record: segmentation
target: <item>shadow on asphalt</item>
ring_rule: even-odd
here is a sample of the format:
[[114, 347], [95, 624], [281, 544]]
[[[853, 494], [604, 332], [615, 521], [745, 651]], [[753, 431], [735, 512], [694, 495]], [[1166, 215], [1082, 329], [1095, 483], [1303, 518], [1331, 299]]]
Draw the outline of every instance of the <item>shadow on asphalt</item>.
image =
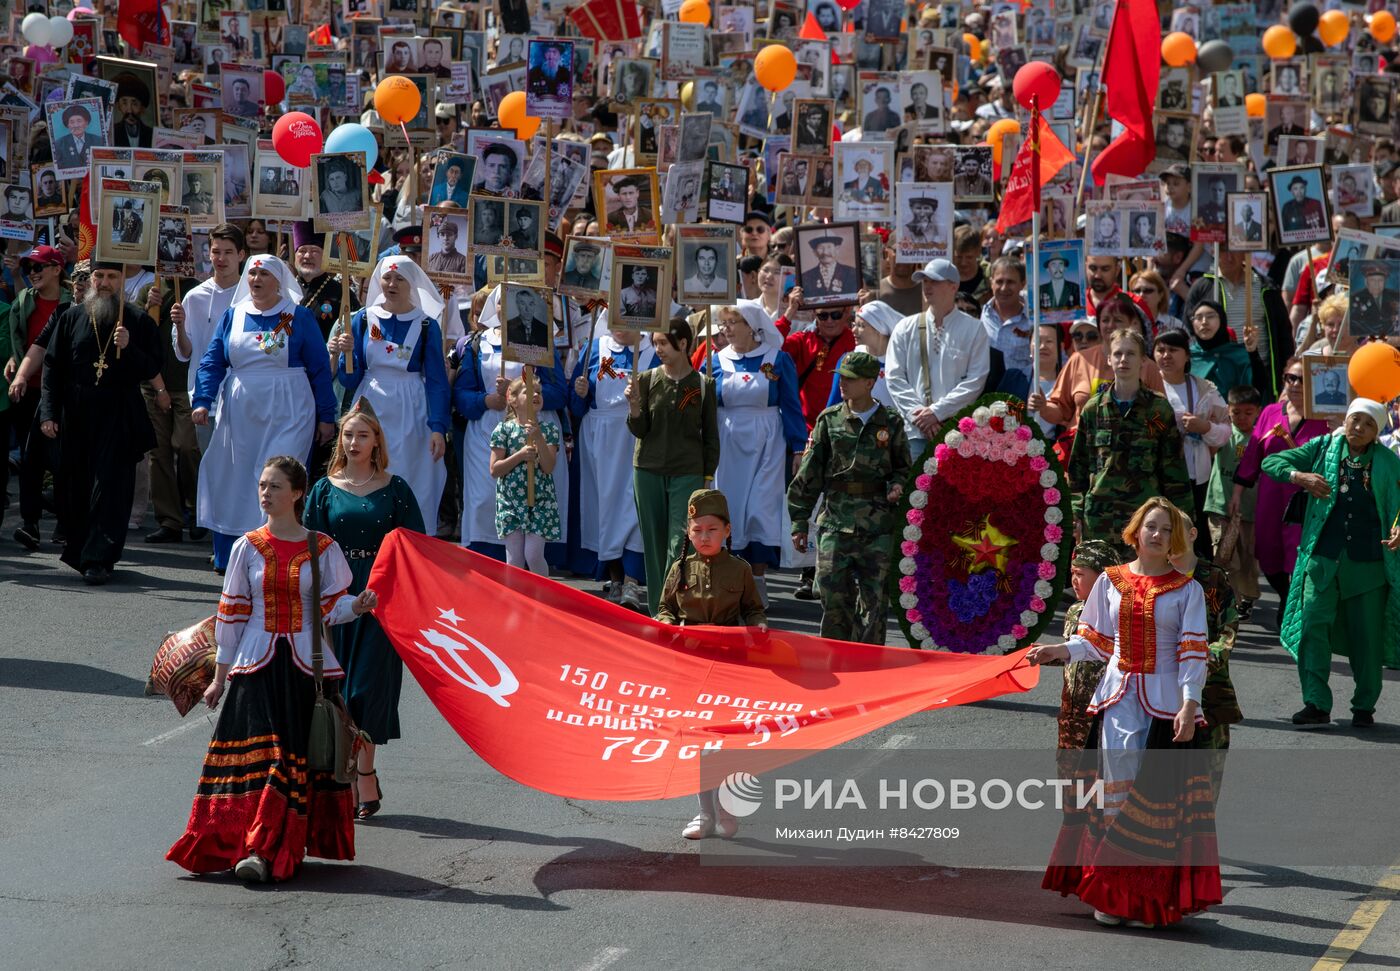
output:
[[144, 696], [145, 682], [114, 672], [87, 665], [36, 659], [0, 657], [0, 687], [22, 688], [114, 696]]
[[[1099, 928], [1084, 904], [1042, 890], [1040, 871], [1004, 869], [951, 869], [935, 866], [904, 866], [905, 855], [894, 852], [887, 866], [831, 866], [721, 865], [694, 854], [650, 851], [612, 840], [548, 835], [437, 817], [392, 815], [378, 817], [373, 826], [419, 833], [424, 837], [571, 848], [535, 871], [534, 882], [544, 903], [559, 893], [578, 891], [676, 893], [858, 908], [1117, 934], [1142, 934], [1217, 950], [1317, 958], [1318, 944], [1282, 939], [1276, 933], [1224, 928], [1211, 915], [1215, 913], [1280, 924], [1300, 924], [1297, 915], [1262, 908], [1229, 906], [1228, 885], [1307, 887], [1354, 894], [1358, 900], [1370, 893], [1371, 886], [1287, 869], [1221, 861], [1250, 871], [1248, 876], [1227, 878], [1226, 904], [1171, 927], [1152, 931]], [[346, 870], [361, 869], [380, 879], [392, 876], [405, 887], [433, 883], [367, 867], [320, 867], [328, 884], [341, 882]], [[448, 887], [439, 895], [430, 889], [425, 896], [469, 903], [491, 903], [490, 896]], [[326, 885], [306, 888], [334, 892], [377, 892], [399, 895], [423, 892], [391, 885], [384, 891]], [[1357, 953], [1353, 961], [1400, 968], [1400, 958]], [[1341, 923], [1310, 918], [1301, 923], [1318, 931], [1341, 931]], [[768, 844], [740, 838], [739, 842], [762, 848]]]

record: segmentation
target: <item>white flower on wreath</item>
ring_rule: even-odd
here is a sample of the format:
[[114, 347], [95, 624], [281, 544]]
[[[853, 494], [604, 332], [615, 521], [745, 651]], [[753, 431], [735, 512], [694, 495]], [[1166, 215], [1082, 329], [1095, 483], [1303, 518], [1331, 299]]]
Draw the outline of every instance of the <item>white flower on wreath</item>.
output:
[[1053, 562], [1057, 562], [1059, 555], [1059, 549], [1058, 545], [1051, 543], [1046, 543], [1041, 548], [1040, 552], [1042, 560]]
[[936, 459], [931, 457], [924, 462], [923, 469], [924, 474], [935, 475], [938, 469], [938, 463]]
[[917, 568], [913, 557], [903, 557], [899, 564], [899, 569], [902, 575], [911, 576], [915, 573]]
[[900, 607], [905, 610], [909, 610], [915, 608], [918, 603], [918, 599], [916, 595], [912, 593], [902, 593], [899, 598]]
[[920, 642], [927, 642], [931, 644], [930, 633], [926, 627], [920, 623], [914, 623], [910, 625], [910, 633], [914, 640]]
[[1035, 625], [1039, 618], [1038, 614], [1028, 609], [1024, 611], [1020, 614], [1020, 623], [1024, 626], [1029, 628]]
[[986, 406], [982, 406], [975, 409], [972, 416], [978, 425], [985, 426], [991, 418], [991, 412]]
[[1063, 511], [1057, 506], [1048, 506], [1045, 512], [1045, 523], [1052, 525], [1059, 525], [1063, 520]]
[[902, 535], [904, 540], [914, 542], [921, 540], [923, 534], [921, 528], [912, 524], [905, 526]]
[[1039, 483], [1041, 487], [1047, 489], [1056, 486], [1058, 480], [1056, 474], [1053, 469], [1046, 469], [1040, 473]]
[[917, 509], [922, 509], [926, 507], [928, 500], [928, 493], [921, 491], [916, 491], [910, 494], [909, 500], [911, 507]]
[[924, 650], [938, 650], [937, 646], [931, 637], [922, 640], [919, 647]]
[[1052, 584], [1047, 581], [1039, 580], [1034, 584], [1033, 591], [1035, 596], [1043, 600], [1047, 600], [1052, 596], [1053, 592]]
[[1038, 457], [1045, 454], [1046, 447], [1044, 442], [1038, 439], [1033, 439], [1026, 443], [1026, 454], [1031, 457]]
[[951, 448], [956, 449], [964, 440], [962, 433], [956, 430], [950, 430], [943, 441]]
[[1014, 433], [1021, 423], [1012, 415], [1006, 415], [1004, 418], [1004, 430], [1009, 433]]
[[990, 407], [990, 411], [993, 416], [1002, 417], [1007, 415], [1008, 409], [1006, 402], [1003, 400], [995, 400]]
[[1013, 650], [1016, 646], [1016, 638], [1008, 634], [999, 636], [997, 641], [997, 645], [1003, 652]]

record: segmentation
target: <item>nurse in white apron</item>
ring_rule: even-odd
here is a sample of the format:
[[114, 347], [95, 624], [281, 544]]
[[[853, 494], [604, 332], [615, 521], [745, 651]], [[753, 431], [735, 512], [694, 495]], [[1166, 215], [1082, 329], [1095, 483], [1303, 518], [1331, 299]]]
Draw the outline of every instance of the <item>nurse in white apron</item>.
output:
[[[496, 485], [489, 472], [491, 431], [505, 418], [505, 386], [524, 371], [521, 363], [503, 361], [500, 308], [501, 288], [497, 286], [487, 299], [479, 319], [483, 329], [469, 337], [464, 344], [459, 373], [452, 389], [452, 405], [467, 422], [463, 443], [463, 508], [461, 544], [504, 560], [504, 550], [495, 527]], [[539, 422], [553, 424], [561, 428], [557, 412], [567, 407], [567, 384], [556, 349], [554, 367], [533, 369], [543, 397]], [[568, 483], [568, 462], [556, 462], [553, 475], [561, 519], [561, 535], [567, 535]]]
[[646, 611], [647, 600], [637, 579], [645, 576], [642, 539], [633, 495], [632, 458], [636, 440], [626, 423], [629, 407], [623, 392], [632, 373], [657, 367], [659, 362], [647, 335], [607, 330], [608, 317], [605, 309], [600, 315], [591, 341], [583, 347], [569, 388], [570, 411], [581, 418], [578, 446], [580, 455], [579, 506], [581, 547], [596, 557], [599, 577], [606, 571], [610, 584], [606, 598], [635, 610]]
[[312, 311], [299, 305], [303, 293], [290, 269], [277, 257], [260, 255], [249, 258], [235, 293], [199, 365], [191, 417], [195, 425], [206, 425], [213, 402], [221, 401], [219, 419], [200, 467], [196, 509], [198, 525], [214, 532], [215, 568], [222, 574], [235, 540], [266, 522], [258, 497], [258, 478], [269, 457], [287, 454], [305, 463], [316, 441], [328, 441], [334, 436], [337, 406], [323, 337]]
[[[393, 256], [381, 258], [370, 279], [365, 308], [352, 317], [350, 334], [333, 337], [326, 346], [337, 362], [336, 378], [353, 394], [352, 405], [362, 397], [368, 399], [383, 428], [389, 448], [393, 471], [408, 483], [418, 503], [428, 536], [436, 534], [439, 506], [448, 471], [443, 460], [450, 417], [451, 397], [443, 354], [443, 340], [439, 322], [445, 304], [439, 292], [421, 268], [409, 257]], [[344, 373], [344, 354], [353, 347], [354, 372]]]
[[729, 344], [714, 357], [720, 440], [720, 454], [715, 485], [729, 500], [733, 552], [750, 563], [761, 594], [766, 602], [766, 569], [780, 565], [780, 550], [788, 538], [784, 533], [785, 481], [790, 452], [804, 451], [808, 431], [799, 398], [795, 365], [782, 348], [782, 336], [760, 308], [745, 303], [737, 307], [713, 307], [712, 314]]

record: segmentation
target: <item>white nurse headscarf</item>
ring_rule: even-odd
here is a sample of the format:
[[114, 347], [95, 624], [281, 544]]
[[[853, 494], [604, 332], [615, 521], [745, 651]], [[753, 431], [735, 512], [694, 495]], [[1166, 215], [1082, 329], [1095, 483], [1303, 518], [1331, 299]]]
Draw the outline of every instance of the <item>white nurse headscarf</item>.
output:
[[[394, 255], [381, 258], [370, 277], [365, 306], [371, 310], [384, 304], [384, 298], [381, 277], [390, 270], [394, 270], [406, 279], [411, 290], [410, 297], [413, 306], [422, 311], [425, 316], [440, 322], [445, 303], [439, 291], [420, 266], [410, 258], [402, 255]], [[387, 309], [380, 314], [388, 315]]]
[[[246, 312], [266, 315], [290, 310], [300, 303], [303, 296], [303, 291], [290, 268], [281, 260], [273, 255], [259, 254], [248, 257], [243, 273], [232, 298], [231, 307], [235, 309], [243, 308]], [[254, 307], [248, 282], [249, 274], [254, 269], [262, 269], [274, 275], [280, 283], [281, 304], [266, 311], [259, 311]]]
[[717, 332], [719, 312], [725, 310], [738, 312], [749, 326], [753, 332], [756, 343], [765, 349], [772, 348], [782, 349], [784, 341], [782, 334], [761, 307], [754, 303], [741, 301], [734, 305], [713, 305], [709, 314]]

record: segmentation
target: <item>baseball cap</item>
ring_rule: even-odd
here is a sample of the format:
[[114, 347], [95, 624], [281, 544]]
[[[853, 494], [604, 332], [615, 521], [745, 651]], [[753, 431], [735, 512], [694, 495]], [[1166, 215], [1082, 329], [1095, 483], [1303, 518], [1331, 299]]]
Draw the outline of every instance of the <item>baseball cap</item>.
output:
[[62, 267], [65, 263], [65, 259], [59, 250], [52, 246], [46, 245], [40, 245], [35, 247], [21, 257], [21, 269], [26, 269], [28, 265], [56, 265]]
[[838, 375], [849, 378], [862, 379], [878, 378], [880, 370], [880, 364], [877, 358], [867, 352], [861, 351], [852, 351], [844, 355], [837, 369]]
[[1174, 162], [1167, 166], [1159, 175], [1159, 180], [1163, 180], [1169, 176], [1176, 176], [1184, 179], [1189, 178], [1190, 172], [1189, 166], [1183, 162]]
[[915, 281], [920, 282], [927, 280], [942, 282], [959, 283], [961, 278], [957, 269], [953, 263], [947, 259], [937, 258], [928, 262], [922, 269], [915, 272], [912, 277]]

